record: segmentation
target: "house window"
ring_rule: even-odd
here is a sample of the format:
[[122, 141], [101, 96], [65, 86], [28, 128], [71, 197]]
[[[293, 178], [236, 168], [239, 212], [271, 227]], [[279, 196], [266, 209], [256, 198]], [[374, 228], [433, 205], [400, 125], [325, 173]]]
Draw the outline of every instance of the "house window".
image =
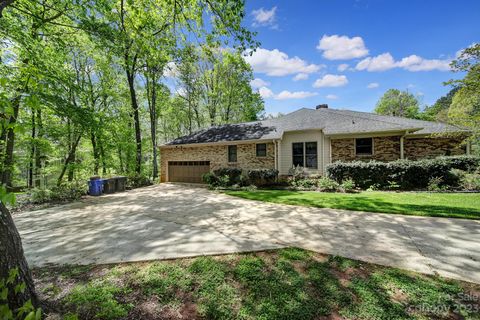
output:
[[304, 165], [304, 146], [303, 142], [301, 143], [293, 143], [292, 146], [292, 153], [293, 165], [294, 167], [301, 166], [303, 167]]
[[305, 145], [305, 167], [310, 168], [314, 168], [315, 170], [318, 166], [317, 165], [317, 142], [306, 142]]
[[263, 144], [256, 144], [256, 156], [259, 157], [265, 157], [267, 152], [267, 148], [265, 143], [261, 143]]
[[356, 155], [372, 155], [373, 153], [373, 138], [358, 138], [356, 139], [355, 140], [355, 147]]
[[298, 143], [292, 143], [292, 154], [293, 166], [299, 166], [303, 167], [316, 169], [318, 166], [317, 146], [317, 142], [302, 142]]
[[228, 146], [228, 162], [237, 162], [237, 146], [235, 145], [232, 145]]

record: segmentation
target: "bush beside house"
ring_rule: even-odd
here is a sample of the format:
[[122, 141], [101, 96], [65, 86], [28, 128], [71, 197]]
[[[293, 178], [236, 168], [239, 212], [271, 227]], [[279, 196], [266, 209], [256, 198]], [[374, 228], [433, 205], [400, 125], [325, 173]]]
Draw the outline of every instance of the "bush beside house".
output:
[[266, 186], [275, 184], [278, 180], [278, 170], [272, 169], [256, 169], [243, 171], [238, 168], [221, 168], [207, 173], [203, 175], [203, 181], [211, 187], [233, 187], [231, 186], [243, 187], [251, 185], [258, 186]]
[[478, 190], [479, 178], [480, 157], [470, 156], [456, 156], [454, 157], [441, 157], [433, 159], [413, 161], [409, 160], [400, 160], [392, 162], [381, 162], [377, 161], [363, 162], [359, 161], [349, 162], [337, 162], [327, 167], [327, 176], [332, 179], [340, 183], [350, 178], [358, 187], [365, 189], [371, 188], [380, 189], [390, 189], [413, 190], [427, 189], [433, 191], [447, 189], [457, 189]]
[[325, 192], [353, 192], [358, 189], [369, 190], [426, 190], [430, 191], [463, 190], [480, 191], [480, 157], [472, 156], [454, 156], [452, 157], [440, 157], [433, 159], [413, 161], [409, 160], [401, 160], [390, 162], [371, 161], [337, 162], [328, 166], [326, 176], [310, 175], [301, 167], [294, 167], [289, 172], [289, 177], [278, 180], [278, 170], [268, 169], [242, 170], [238, 168], [223, 168], [215, 170], [204, 175], [203, 179], [210, 187], [219, 188], [238, 188], [250, 186], [261, 187], [286, 187], [296, 190], [315, 190]]

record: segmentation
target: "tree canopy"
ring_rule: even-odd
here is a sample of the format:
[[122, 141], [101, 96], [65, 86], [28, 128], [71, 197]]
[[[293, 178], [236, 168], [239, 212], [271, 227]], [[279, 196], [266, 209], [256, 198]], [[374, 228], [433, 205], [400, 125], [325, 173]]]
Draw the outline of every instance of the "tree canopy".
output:
[[470, 128], [473, 133], [471, 140], [477, 145], [479, 144], [480, 134], [480, 44], [475, 44], [470, 47], [462, 51], [459, 57], [451, 63], [452, 69], [456, 72], [466, 72], [465, 77], [457, 80], [450, 80], [447, 84], [453, 85], [456, 91], [453, 97], [452, 102], [448, 111], [448, 118], [454, 123]]
[[210, 125], [254, 120], [263, 113], [263, 102], [258, 93], [253, 92], [249, 84], [253, 77], [252, 69], [241, 56], [247, 48], [254, 49], [258, 44], [254, 39], [254, 34], [242, 26], [242, 20], [245, 15], [243, 1], [221, 0], [112, 0], [89, 1], [44, 0], [40, 1], [16, 0], [5, 8], [0, 23], [0, 78], [3, 116], [8, 120], [2, 128], [1, 168], [3, 182], [9, 186], [49, 186], [99, 173], [108, 174], [143, 175], [158, 178], [157, 144]]
[[385, 93], [380, 99], [377, 103], [374, 112], [379, 114], [386, 115], [403, 117], [412, 118], [418, 118], [420, 110], [419, 106], [420, 104], [418, 98], [412, 94], [407, 91], [401, 91], [397, 89], [388, 89]]
[[[254, 34], [243, 26], [245, 2], [236, 0], [0, 0], [0, 182], [10, 190], [21, 188], [50, 188], [77, 181], [84, 183], [92, 175], [125, 175], [135, 178], [155, 179], [159, 176], [157, 147], [161, 143], [207, 126], [257, 119], [263, 112], [263, 99], [251, 89], [252, 70], [242, 57], [243, 53], [259, 46]], [[9, 296], [9, 303], [14, 310], [29, 298], [35, 303], [33, 287], [22, 251], [20, 239], [4, 202], [9, 197], [2, 186], [0, 232], [4, 237], [0, 243], [0, 280], [5, 279], [10, 268], [20, 268], [19, 280], [27, 283], [26, 293]]]

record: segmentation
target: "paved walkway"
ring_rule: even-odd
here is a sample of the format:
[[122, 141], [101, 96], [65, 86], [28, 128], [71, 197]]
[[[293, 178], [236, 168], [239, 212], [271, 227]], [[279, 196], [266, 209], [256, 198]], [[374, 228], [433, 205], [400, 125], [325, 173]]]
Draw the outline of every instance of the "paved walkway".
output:
[[259, 250], [290, 246], [297, 246], [321, 252], [427, 273], [437, 272], [445, 276], [480, 283], [480, 221], [366, 213], [332, 209], [309, 208], [251, 201], [213, 192], [200, 187], [170, 184], [162, 184], [127, 192], [97, 197], [90, 197], [80, 202], [16, 215], [14, 219], [22, 236], [27, 259], [32, 266], [72, 263], [82, 264], [148, 260]]

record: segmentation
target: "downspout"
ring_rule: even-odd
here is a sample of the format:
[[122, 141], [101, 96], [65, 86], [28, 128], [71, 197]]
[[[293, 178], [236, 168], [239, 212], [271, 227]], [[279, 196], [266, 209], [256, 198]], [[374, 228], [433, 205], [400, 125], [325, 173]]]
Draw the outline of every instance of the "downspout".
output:
[[402, 159], [406, 158], [404, 156], [404, 137], [408, 134], [408, 130], [407, 130], [404, 135], [403, 134], [400, 138], [400, 159], [404, 160]]
[[277, 153], [277, 142], [276, 140], [272, 140], [272, 141], [274, 145], [274, 166], [276, 170], [278, 170], [278, 166]]

